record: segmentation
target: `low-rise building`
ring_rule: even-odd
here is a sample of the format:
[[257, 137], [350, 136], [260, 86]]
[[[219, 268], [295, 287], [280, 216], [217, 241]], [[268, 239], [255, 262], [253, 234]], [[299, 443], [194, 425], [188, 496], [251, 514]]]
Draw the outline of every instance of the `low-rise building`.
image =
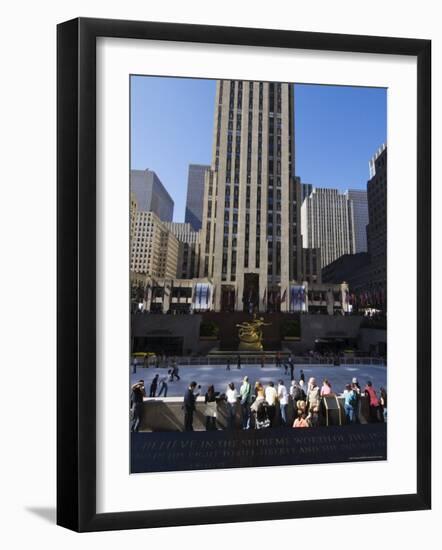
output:
[[[183, 279], [154, 277], [132, 272], [131, 277], [132, 293], [132, 312], [182, 314], [201, 313], [215, 310], [216, 296], [216, 287], [210, 279], [206, 278]], [[318, 284], [310, 285], [306, 280], [302, 283], [292, 283], [285, 293], [272, 295], [268, 302], [267, 313], [279, 313], [282, 309], [288, 314], [300, 312], [307, 313], [321, 313], [331, 315], [338, 313], [345, 314], [349, 312], [349, 293], [348, 286], [345, 282], [340, 284]], [[232, 306], [230, 310], [226, 308], [224, 312], [234, 311], [232, 298]], [[251, 309], [250, 314], [257, 311]]]
[[152, 212], [137, 211], [134, 217], [134, 226], [131, 230], [131, 271], [155, 277], [170, 277], [175, 278], [177, 275], [179, 244], [177, 239], [160, 220], [156, 214]]

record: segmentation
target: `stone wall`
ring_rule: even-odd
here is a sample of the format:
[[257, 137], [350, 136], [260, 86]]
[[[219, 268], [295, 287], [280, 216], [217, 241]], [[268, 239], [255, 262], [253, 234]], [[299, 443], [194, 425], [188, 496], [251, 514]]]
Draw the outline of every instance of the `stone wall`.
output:
[[[188, 315], [147, 314], [132, 314], [132, 335], [133, 339], [148, 338], [182, 338], [182, 354], [186, 355], [190, 353], [194, 354], [199, 352], [199, 336], [200, 326], [202, 318], [200, 314]], [[149, 351], [147, 350], [138, 350], [141, 351]], [[175, 354], [181, 355], [179, 352]]]
[[[237, 324], [251, 319], [249, 314], [236, 312], [227, 314], [208, 312], [203, 314], [186, 315], [132, 314], [132, 334], [134, 341], [139, 343], [141, 338], [164, 338], [166, 343], [168, 338], [182, 338], [182, 354], [187, 355], [207, 355], [213, 348], [236, 351], [239, 344]], [[286, 320], [300, 318], [296, 315], [276, 313], [263, 315], [265, 321], [272, 324], [263, 328], [265, 351], [289, 349], [295, 353], [302, 353], [315, 348], [315, 339], [328, 338], [344, 339], [357, 344], [359, 350], [366, 352], [375, 351], [383, 355], [386, 344], [386, 331], [375, 329], [360, 329], [364, 317], [353, 315], [346, 316], [338, 315], [331, 316], [327, 315], [304, 314], [300, 315], [301, 327], [301, 338], [297, 340], [281, 340], [281, 325]], [[219, 340], [200, 339], [200, 325], [203, 320], [216, 322], [219, 329]], [[136, 351], [148, 351], [140, 348]], [[174, 352], [177, 356], [181, 353]]]
[[358, 344], [358, 349], [369, 353], [374, 351], [382, 355], [386, 354], [387, 336], [387, 331], [382, 329], [363, 328], [359, 331]]
[[285, 346], [295, 353], [302, 353], [314, 349], [316, 339], [327, 338], [333, 338], [349, 340], [356, 342], [359, 334], [362, 317], [350, 315], [349, 316], [335, 315], [331, 316], [327, 315], [303, 314], [301, 317], [301, 340], [296, 342], [285, 342]]
[[[145, 400], [143, 419], [140, 430], [143, 431], [184, 431], [184, 419], [183, 400], [175, 397], [170, 397], [166, 398], [150, 398]], [[204, 397], [198, 397], [197, 402], [193, 425], [195, 430], [205, 430], [205, 418], [204, 414], [205, 408]], [[217, 423], [218, 429], [225, 429], [227, 426], [227, 404], [223, 401], [219, 401], [217, 409]], [[368, 402], [364, 396], [361, 400], [361, 422], [366, 423], [368, 416]], [[291, 399], [288, 408], [288, 422], [290, 426], [294, 423], [294, 408]], [[241, 411], [239, 403], [237, 407], [236, 424], [238, 430], [241, 426]], [[341, 407], [342, 423], [345, 424], [345, 416], [343, 408], [343, 399], [339, 398]], [[277, 411], [276, 418], [279, 418], [279, 411]]]

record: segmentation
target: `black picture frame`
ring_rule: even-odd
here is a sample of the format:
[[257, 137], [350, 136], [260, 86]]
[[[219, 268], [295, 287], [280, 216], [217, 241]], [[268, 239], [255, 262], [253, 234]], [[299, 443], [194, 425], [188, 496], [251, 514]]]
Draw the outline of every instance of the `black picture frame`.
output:
[[[431, 352], [430, 331], [431, 313], [431, 242], [430, 238], [431, 216], [431, 41], [417, 39], [345, 35], [279, 30], [80, 18], [58, 24], [57, 33], [58, 56], [57, 61], [57, 155], [58, 207], [57, 276], [58, 366], [57, 379], [57, 524], [78, 532], [263, 520], [419, 510], [429, 509], [431, 505], [431, 405], [430, 400]], [[368, 497], [251, 504], [96, 514], [96, 507], [96, 305], [96, 53], [97, 37], [107, 37], [285, 48], [414, 56], [417, 60], [417, 245], [417, 451], [417, 493]]]

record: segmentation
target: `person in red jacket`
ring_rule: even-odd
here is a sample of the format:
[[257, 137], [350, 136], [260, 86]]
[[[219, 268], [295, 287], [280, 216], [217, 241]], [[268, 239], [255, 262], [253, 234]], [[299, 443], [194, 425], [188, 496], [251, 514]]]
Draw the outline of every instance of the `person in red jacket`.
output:
[[369, 406], [370, 414], [369, 416], [370, 422], [379, 422], [380, 419], [379, 414], [379, 400], [376, 393], [371, 381], [368, 381], [364, 390], [365, 394], [369, 399]]

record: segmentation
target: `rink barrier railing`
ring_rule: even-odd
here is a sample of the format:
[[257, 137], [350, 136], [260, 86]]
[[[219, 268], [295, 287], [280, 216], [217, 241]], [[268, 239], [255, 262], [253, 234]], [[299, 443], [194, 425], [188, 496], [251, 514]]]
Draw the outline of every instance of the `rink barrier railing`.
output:
[[[349, 357], [339, 358], [338, 362], [332, 358], [293, 357], [293, 363], [296, 365], [307, 365], [346, 366], [361, 365], [386, 366], [385, 360], [381, 358], [365, 357]], [[176, 357], [176, 364], [179, 366], [199, 366], [203, 365], [216, 366], [222, 366], [226, 367], [228, 358], [230, 361], [230, 368], [237, 368], [237, 355], [230, 356], [226, 355], [221, 356], [211, 355], [206, 356], [189, 357]], [[241, 365], [262, 365], [262, 355], [248, 355], [246, 356], [241, 356]], [[269, 355], [264, 357], [264, 366], [276, 365], [276, 356]], [[159, 366], [170, 368], [173, 364], [171, 360], [160, 360]], [[281, 367], [287, 362], [287, 356], [281, 356]], [[149, 366], [156, 366], [156, 361], [149, 361]]]

